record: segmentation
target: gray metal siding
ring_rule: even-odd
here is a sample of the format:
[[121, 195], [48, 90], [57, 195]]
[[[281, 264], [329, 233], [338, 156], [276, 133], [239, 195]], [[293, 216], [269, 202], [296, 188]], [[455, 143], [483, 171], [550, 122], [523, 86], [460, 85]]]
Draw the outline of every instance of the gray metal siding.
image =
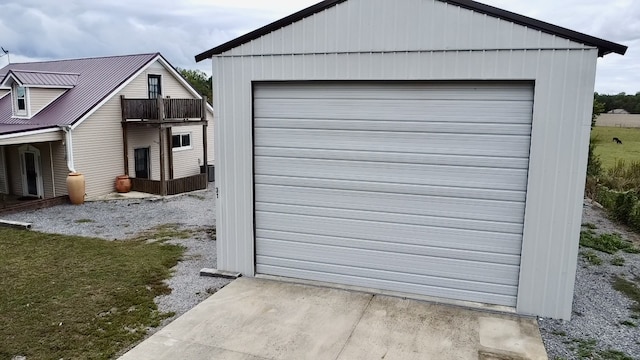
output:
[[367, 280], [380, 288], [463, 300], [515, 306], [522, 238], [530, 141], [533, 91], [532, 84], [494, 83], [320, 83], [258, 84], [254, 92], [255, 196], [257, 273], [335, 282], [334, 275], [344, 276], [340, 282], [356, 286]]
[[[253, 180], [252, 82], [271, 80], [488, 80], [535, 80], [533, 126], [517, 310], [521, 313], [566, 319], [570, 318], [576, 265], [593, 92], [598, 49], [593, 48], [565, 50], [549, 49], [536, 39], [549, 36], [528, 28], [521, 44], [529, 49], [491, 49], [490, 42], [495, 37], [508, 38], [511, 30], [520, 31], [519, 25], [511, 24], [506, 29], [479, 25], [473, 31], [488, 42], [470, 44], [475, 50], [452, 45], [445, 49], [437, 49], [425, 43], [407, 43], [408, 51], [395, 52], [381, 47], [379, 53], [322, 53], [313, 49], [321, 49], [324, 43], [338, 40], [328, 31], [349, 18], [330, 16], [325, 12], [312, 16], [318, 29], [305, 34], [304, 45], [311, 53], [304, 55], [267, 55], [274, 38], [266, 36], [251, 43], [253, 54], [244, 56], [224, 54], [212, 58], [216, 135], [216, 184], [220, 193], [216, 208], [218, 240], [218, 265], [220, 269], [238, 271], [248, 276], [254, 275]], [[383, 0], [348, 0], [354, 6], [365, 4], [370, 11], [385, 5]], [[458, 11], [453, 5], [435, 15], [456, 23]], [[366, 34], [361, 32], [359, 40], [344, 32], [339, 36], [353, 43], [365, 40]], [[435, 33], [416, 31], [417, 37], [445, 36], [442, 32]], [[416, 13], [415, 8], [406, 7], [403, 13]], [[279, 43], [288, 43], [294, 40], [281, 38]], [[474, 22], [476, 17], [487, 18], [484, 14], [473, 14]], [[396, 33], [394, 38], [401, 39], [402, 33]]]

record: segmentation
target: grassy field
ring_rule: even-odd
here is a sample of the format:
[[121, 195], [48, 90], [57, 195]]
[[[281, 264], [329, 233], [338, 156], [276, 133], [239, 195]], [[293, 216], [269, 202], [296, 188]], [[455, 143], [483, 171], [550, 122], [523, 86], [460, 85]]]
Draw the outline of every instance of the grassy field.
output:
[[[596, 136], [599, 142], [594, 153], [600, 157], [604, 169], [612, 167], [618, 159], [622, 159], [626, 161], [640, 161], [640, 128], [599, 127], [594, 127], [592, 131], [592, 136]], [[611, 140], [615, 137], [619, 138], [624, 144], [617, 144]]]
[[0, 359], [10, 359], [18, 355], [31, 359], [107, 359], [144, 337], [147, 326], [158, 326], [160, 321], [171, 314], [160, 314], [152, 298], [171, 291], [161, 282], [170, 276], [170, 268], [177, 264], [184, 251], [182, 247], [164, 244], [160, 242], [150, 243], [140, 240], [110, 242], [98, 239], [46, 234], [35, 232], [0, 228]]

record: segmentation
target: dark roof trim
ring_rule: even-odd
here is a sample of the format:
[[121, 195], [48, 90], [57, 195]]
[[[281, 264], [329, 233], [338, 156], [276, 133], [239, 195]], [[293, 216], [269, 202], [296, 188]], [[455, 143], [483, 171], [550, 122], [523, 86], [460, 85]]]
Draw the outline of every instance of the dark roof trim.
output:
[[239, 37], [212, 49], [209, 50], [195, 56], [196, 63], [210, 58], [214, 55], [220, 54], [265, 35], [294, 23], [312, 15], [344, 2], [348, 0], [325, 0], [279, 20]]
[[627, 46], [619, 44], [578, 32], [542, 21], [501, 9], [474, 1], [468, 0], [439, 0], [465, 8], [516, 23], [521, 25], [564, 38], [599, 48], [599, 56], [603, 56], [613, 52], [622, 55], [626, 54]]
[[[438, 0], [509, 21], [577, 42], [596, 47], [599, 49], [598, 55], [602, 56], [612, 53], [625, 54], [628, 46], [626, 46], [595, 37], [521, 15], [484, 4], [469, 0]], [[348, 0], [326, 0], [277, 21], [204, 52], [195, 56], [196, 63], [209, 58], [214, 55], [218, 55], [284, 27], [343, 2]]]

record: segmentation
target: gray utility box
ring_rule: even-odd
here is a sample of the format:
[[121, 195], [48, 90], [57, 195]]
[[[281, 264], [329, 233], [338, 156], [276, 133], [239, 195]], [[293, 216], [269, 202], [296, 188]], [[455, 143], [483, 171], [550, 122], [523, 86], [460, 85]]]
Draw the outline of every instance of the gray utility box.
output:
[[202, 166], [200, 166], [201, 173], [207, 173], [207, 176], [208, 182], [214, 182], [215, 180], [215, 169], [214, 165], [207, 165], [206, 168], [203, 164]]

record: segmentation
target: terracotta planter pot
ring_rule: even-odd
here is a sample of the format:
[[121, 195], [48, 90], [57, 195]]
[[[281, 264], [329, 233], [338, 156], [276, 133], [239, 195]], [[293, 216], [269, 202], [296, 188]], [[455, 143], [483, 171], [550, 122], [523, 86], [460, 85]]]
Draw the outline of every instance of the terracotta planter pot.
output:
[[131, 181], [128, 175], [121, 175], [116, 177], [115, 185], [117, 193], [126, 193], [130, 191], [131, 189]]
[[79, 173], [69, 173], [66, 180], [69, 197], [72, 204], [79, 205], [84, 203], [85, 193], [85, 178], [83, 174]]

